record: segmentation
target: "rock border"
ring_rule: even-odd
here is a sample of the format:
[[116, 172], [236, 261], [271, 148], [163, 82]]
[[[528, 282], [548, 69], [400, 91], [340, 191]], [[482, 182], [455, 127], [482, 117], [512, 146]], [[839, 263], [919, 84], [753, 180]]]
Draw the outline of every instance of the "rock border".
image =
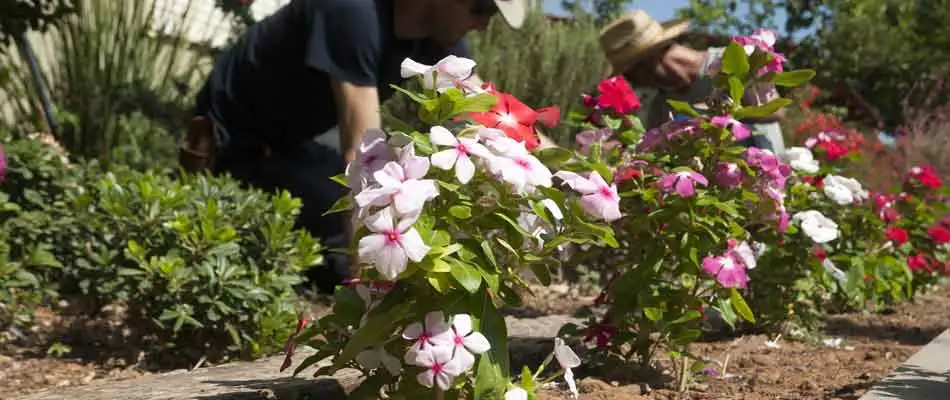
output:
[[[346, 399], [348, 392], [357, 386], [361, 378], [358, 371], [349, 369], [342, 370], [331, 377], [309, 378], [306, 373], [294, 379], [289, 372], [280, 373], [279, 369], [284, 356], [274, 356], [251, 362], [238, 362], [190, 371], [177, 371], [134, 379], [118, 381], [110, 380], [96, 381], [84, 386], [48, 390], [18, 397], [22, 400], [172, 400], [185, 399], [208, 400], [259, 400], [288, 399], [299, 400], [312, 399], [327, 400]], [[548, 355], [553, 347], [553, 338], [561, 327], [568, 323], [577, 323], [582, 320], [566, 315], [551, 315], [535, 318], [506, 317], [509, 335], [509, 346], [513, 366], [539, 362]], [[314, 353], [312, 349], [300, 349], [297, 360]], [[325, 360], [320, 363], [324, 365], [329, 361]]]
[[870, 390], [858, 400], [943, 400], [950, 399], [950, 328], [938, 336], [889, 375], [872, 386]]

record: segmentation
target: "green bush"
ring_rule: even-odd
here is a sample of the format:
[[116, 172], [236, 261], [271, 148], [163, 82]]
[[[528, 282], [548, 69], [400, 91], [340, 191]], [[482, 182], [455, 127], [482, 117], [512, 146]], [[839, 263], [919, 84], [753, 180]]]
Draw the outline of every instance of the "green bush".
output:
[[[579, 93], [590, 91], [609, 71], [608, 63], [602, 54], [597, 40], [600, 28], [589, 18], [560, 21], [551, 20], [538, 9], [529, 15], [521, 30], [514, 31], [496, 18], [484, 32], [471, 33], [468, 37], [473, 57], [478, 63], [477, 72], [482, 79], [493, 82], [525, 103], [537, 107], [557, 104], [565, 116], [570, 110], [581, 106]], [[401, 96], [397, 96], [385, 106], [385, 111], [405, 121], [416, 121], [410, 102]], [[561, 145], [573, 142], [569, 127], [562, 126], [547, 132]]]
[[[62, 297], [88, 299], [90, 313], [108, 304], [123, 304], [126, 326], [135, 327], [142, 348], [173, 348], [186, 353], [182, 361], [192, 361], [206, 355], [213, 360], [230, 355], [254, 356], [277, 349], [289, 333], [297, 314], [293, 286], [302, 281], [302, 269], [321, 262], [320, 245], [307, 233], [293, 228], [301, 202], [286, 193], [275, 195], [242, 188], [234, 179], [199, 176], [174, 177], [113, 165], [106, 174], [96, 163], [74, 165], [66, 171], [55, 152], [33, 140], [15, 140], [5, 145], [11, 165], [1, 189], [27, 211], [15, 218], [4, 217], [4, 233], [12, 260], [25, 260], [36, 247], [53, 255], [62, 268], [45, 268], [34, 273], [39, 285], [52, 284]], [[4, 263], [2, 268], [23, 271], [26, 264]]]

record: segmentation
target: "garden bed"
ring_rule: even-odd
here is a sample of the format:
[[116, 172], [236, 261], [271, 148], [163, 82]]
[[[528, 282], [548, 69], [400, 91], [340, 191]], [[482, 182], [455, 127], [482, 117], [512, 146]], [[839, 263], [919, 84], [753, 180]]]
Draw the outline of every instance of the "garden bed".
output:
[[[747, 399], [809, 399], [813, 398], [858, 399], [875, 382], [886, 375], [950, 325], [950, 287], [945, 287], [914, 301], [902, 304], [879, 314], [844, 314], [831, 317], [825, 331], [827, 337], [841, 337], [840, 349], [829, 348], [820, 343], [795, 342], [783, 339], [778, 341], [779, 348], [767, 348], [765, 335], [753, 335], [694, 344], [698, 355], [721, 360], [729, 354], [728, 373], [735, 376], [725, 379], [713, 379], [695, 384], [686, 399], [740, 398]], [[101, 346], [73, 347], [69, 355], [59, 358], [45, 355], [49, 345], [20, 348], [0, 356], [0, 391], [12, 397], [60, 386], [84, 385], [94, 381], [134, 379], [162, 371], [159, 365], [139, 365], [125, 357], [109, 357]], [[673, 399], [678, 395], [673, 391], [638, 381], [621, 374], [581, 370], [577, 371], [582, 398], [599, 399]], [[565, 312], [584, 314], [591, 298], [586, 291], [568, 290], [565, 286], [557, 285], [537, 293], [524, 307], [510, 312], [523, 318]], [[64, 322], [49, 312], [41, 313], [42, 321], [35, 334], [50, 335], [55, 327]], [[542, 399], [568, 399], [563, 388], [551, 388], [542, 391]], [[134, 354], [134, 348], [112, 353]], [[83, 357], [97, 353], [100, 357]], [[109, 324], [108, 318], [98, 324]]]

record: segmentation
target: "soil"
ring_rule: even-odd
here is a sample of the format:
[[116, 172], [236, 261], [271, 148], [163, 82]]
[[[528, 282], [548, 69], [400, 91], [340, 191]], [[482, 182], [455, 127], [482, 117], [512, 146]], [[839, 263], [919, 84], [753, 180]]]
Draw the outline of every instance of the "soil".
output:
[[[648, 385], [614, 373], [576, 371], [581, 399], [690, 399], [845, 399], [856, 400], [877, 380], [886, 375], [950, 325], [950, 287], [944, 287], [913, 302], [899, 305], [880, 314], [859, 313], [838, 315], [830, 318], [824, 333], [828, 336], [842, 338], [841, 349], [780, 339], [778, 348], [765, 347], [766, 336], [756, 335], [695, 344], [694, 352], [708, 358], [722, 360], [728, 355], [727, 378], [693, 382], [688, 392], [680, 394], [661, 384]], [[129, 348], [104, 353], [103, 348], [115, 350], [113, 344], [103, 344], [103, 331], [115, 332], [118, 321], [115, 315], [106, 314], [96, 321], [71, 321], [48, 309], [39, 309], [37, 315], [37, 325], [23, 335], [33, 339], [30, 345], [0, 349], [0, 397], [11, 398], [51, 387], [81, 385], [100, 379], [131, 379], [163, 371], [158, 367], [142, 363], [143, 355]], [[521, 317], [558, 313], [586, 314], [595, 295], [594, 290], [555, 285], [546, 289], [532, 287], [533, 296], [527, 296], [524, 307], [505, 311]], [[75, 330], [78, 326], [86, 331], [82, 335], [91, 345], [74, 344], [65, 355], [55, 354], [59, 346], [49, 344], [63, 337], [63, 328]], [[570, 398], [562, 384], [542, 390], [541, 399], [557, 400]], [[321, 314], [327, 310], [325, 302], [314, 306], [314, 314]]]
[[[813, 344], [778, 339], [779, 348], [770, 348], [764, 343], [771, 338], [761, 335], [744, 336], [730, 340], [698, 343], [693, 346], [694, 352], [708, 359], [724, 361], [728, 355], [727, 371], [717, 371], [723, 378], [709, 378], [693, 383], [686, 393], [679, 393], [667, 387], [657, 388], [607, 373], [598, 373], [596, 378], [583, 376], [583, 371], [577, 372], [579, 399], [643, 400], [676, 399], [686, 400], [727, 399], [760, 400], [769, 399], [829, 399], [856, 400], [869, 390], [871, 385], [888, 374], [950, 326], [950, 287], [945, 287], [919, 297], [915, 302], [900, 304], [879, 314], [859, 313], [837, 315], [830, 318], [823, 333], [826, 339], [841, 338], [838, 348], [829, 347], [823, 340]], [[558, 387], [544, 389], [540, 398], [546, 400], [570, 399], [562, 382]]]

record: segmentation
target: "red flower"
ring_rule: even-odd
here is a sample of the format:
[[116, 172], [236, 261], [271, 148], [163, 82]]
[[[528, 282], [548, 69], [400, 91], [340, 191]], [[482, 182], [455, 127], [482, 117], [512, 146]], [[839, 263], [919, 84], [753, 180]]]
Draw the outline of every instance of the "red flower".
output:
[[535, 130], [535, 124], [539, 122], [548, 127], [554, 127], [560, 118], [560, 112], [558, 108], [553, 106], [535, 110], [529, 107], [510, 94], [496, 91], [491, 84], [487, 84], [482, 87], [496, 96], [498, 100], [489, 112], [470, 113], [468, 117], [475, 122], [490, 128], [496, 128], [504, 131], [507, 136], [517, 141], [525, 143], [527, 150], [534, 150], [540, 143]]
[[294, 333], [287, 339], [284, 346], [285, 358], [282, 363], [280, 370], [282, 372], [288, 368], [292, 364], [292, 360], [296, 347], [297, 343], [296, 341], [297, 337], [310, 321], [302, 312], [298, 318], [297, 326]]
[[603, 348], [609, 345], [611, 338], [619, 331], [611, 323], [609, 317], [604, 317], [602, 321], [595, 325], [588, 328], [584, 341], [585, 343], [594, 340], [598, 348]]
[[807, 176], [802, 176], [801, 179], [805, 182], [814, 186], [820, 189], [823, 187], [823, 177], [821, 176], [809, 176], [805, 175]]
[[928, 234], [933, 241], [938, 244], [943, 244], [950, 243], [950, 230], [941, 226], [935, 226], [928, 229]]
[[816, 246], [813, 251], [815, 255], [819, 260], [823, 261], [827, 259], [827, 255], [825, 251], [821, 248]]
[[845, 146], [838, 143], [834, 141], [823, 141], [818, 144], [818, 147], [822, 148], [825, 152], [825, 155], [829, 161], [834, 161], [838, 159], [847, 155], [849, 151]]
[[916, 254], [918, 255], [907, 256], [907, 264], [909, 268], [913, 271], [929, 268], [929, 264], [926, 256], [921, 253]]
[[908, 180], [913, 180], [930, 189], [939, 189], [942, 185], [942, 181], [933, 166], [927, 165], [928, 166], [916, 167], [912, 167], [908, 175]]
[[642, 172], [638, 169], [634, 167], [621, 167], [615, 174], [615, 183], [623, 183], [631, 180], [636, 179], [642, 176]]
[[901, 228], [892, 226], [886, 229], [885, 237], [890, 240], [894, 242], [895, 245], [899, 246], [905, 244], [909, 239], [909, 235], [907, 231]]
[[601, 81], [598, 85], [598, 92], [597, 103], [600, 108], [612, 109], [618, 114], [624, 115], [638, 110], [641, 105], [640, 101], [636, 94], [623, 76], [618, 75]]

